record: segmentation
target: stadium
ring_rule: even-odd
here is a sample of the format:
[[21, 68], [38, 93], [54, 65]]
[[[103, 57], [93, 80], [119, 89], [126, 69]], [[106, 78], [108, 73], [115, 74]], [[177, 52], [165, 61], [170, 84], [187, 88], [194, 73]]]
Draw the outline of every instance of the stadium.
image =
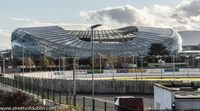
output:
[[94, 54], [108, 55], [111, 54], [115, 56], [144, 56], [147, 54], [151, 44], [156, 43], [161, 43], [167, 47], [171, 54], [177, 53], [181, 51], [182, 47], [182, 43], [180, 35], [174, 30], [169, 28], [158, 28], [135, 26], [129, 26], [121, 28], [104, 30], [105, 29], [97, 29], [93, 30], [93, 40], [92, 37], [92, 30], [77, 30], [65, 29], [59, 26], [46, 26], [44, 27], [35, 27], [19, 28], [15, 30], [12, 34], [11, 41], [12, 45], [13, 57], [18, 59], [22, 57], [22, 53], [26, 56], [31, 54], [32, 57], [37, 57], [43, 55], [54, 58], [65, 57], [73, 57], [86, 58], [91, 57], [92, 53], [92, 39], [94, 44]]

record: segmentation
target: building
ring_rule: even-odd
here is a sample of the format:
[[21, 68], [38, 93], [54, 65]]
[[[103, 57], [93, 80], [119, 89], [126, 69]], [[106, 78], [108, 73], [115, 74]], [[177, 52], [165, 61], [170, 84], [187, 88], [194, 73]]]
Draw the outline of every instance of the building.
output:
[[200, 109], [200, 91], [198, 87], [193, 84], [195, 83], [185, 83], [179, 82], [181, 83], [176, 83], [172, 82], [172, 83], [159, 84], [155, 84], [154, 87], [154, 109], [161, 109], [178, 110], [182, 111], [185, 110], [191, 110]]
[[9, 68], [12, 68], [13, 65], [11, 61], [10, 61], [12, 58], [12, 51], [9, 49], [5, 49], [7, 50], [1, 50], [0, 53], [0, 72], [2, 73], [7, 72], [8, 67]]
[[[55, 58], [70, 56], [77, 56], [81, 58], [86, 58], [91, 57], [92, 50], [91, 34], [92, 34], [91, 30], [67, 30], [61, 27], [57, 26], [49, 26], [45, 27], [37, 27], [19, 28], [15, 30], [12, 34], [11, 42], [12, 44], [13, 58], [21, 58], [23, 54], [26, 56], [31, 55], [32, 57], [36, 57], [40, 55], [44, 55]], [[148, 50], [152, 43], [161, 43], [167, 46], [167, 49], [174, 53], [180, 51], [182, 47], [181, 42], [181, 38], [177, 32], [171, 29], [144, 27], [129, 26], [123, 28], [108, 30], [94, 30], [94, 53], [97, 54], [107, 55], [110, 54], [117, 56], [130, 56], [147, 55]]]
[[183, 50], [179, 53], [179, 56], [184, 56], [188, 58], [190, 57], [195, 59], [199, 58], [200, 54], [200, 31], [179, 31], [181, 32], [177, 32], [181, 35], [182, 41], [182, 46]]
[[200, 31], [179, 31], [181, 32], [177, 32], [181, 35], [182, 39], [183, 51], [192, 51], [190, 50], [196, 51], [200, 51]]

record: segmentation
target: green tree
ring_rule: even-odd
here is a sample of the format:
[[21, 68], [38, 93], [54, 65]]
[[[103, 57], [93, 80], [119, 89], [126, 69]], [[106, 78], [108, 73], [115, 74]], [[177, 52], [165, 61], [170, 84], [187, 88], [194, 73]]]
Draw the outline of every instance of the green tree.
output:
[[164, 45], [160, 43], [155, 43], [151, 44], [151, 47], [149, 49], [148, 56], [143, 59], [149, 63], [157, 61], [155, 62], [157, 62], [159, 58], [160, 60], [161, 58], [160, 57], [166, 56], [170, 54], [170, 51], [166, 49], [168, 48]]
[[50, 66], [50, 62], [48, 58], [45, 56], [40, 60], [40, 62], [39, 63], [42, 68], [48, 68]]
[[150, 45], [152, 46], [149, 48], [149, 50], [148, 55], [150, 56], [154, 56], [161, 55], [159, 56], [168, 55], [170, 54], [170, 51], [168, 51], [166, 46], [160, 43], [154, 43]]

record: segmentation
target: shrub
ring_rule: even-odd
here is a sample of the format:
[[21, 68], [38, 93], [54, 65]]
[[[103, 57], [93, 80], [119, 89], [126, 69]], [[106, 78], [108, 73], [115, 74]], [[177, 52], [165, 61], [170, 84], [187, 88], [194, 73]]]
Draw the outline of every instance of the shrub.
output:
[[36, 100], [24, 93], [18, 91], [16, 92], [4, 92], [0, 93], [0, 106], [3, 107], [14, 107], [21, 106], [19, 107], [26, 106], [42, 106], [41, 102], [40, 104], [39, 101]]

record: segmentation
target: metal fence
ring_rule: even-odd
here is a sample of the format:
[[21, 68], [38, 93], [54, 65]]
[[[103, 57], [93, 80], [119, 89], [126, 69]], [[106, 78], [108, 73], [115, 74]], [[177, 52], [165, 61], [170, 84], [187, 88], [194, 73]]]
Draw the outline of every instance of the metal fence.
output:
[[72, 94], [69, 94], [69, 92], [60, 91], [58, 90], [47, 88], [42, 87], [40, 84], [36, 85], [37, 84], [32, 84], [28, 82], [24, 82], [20, 80], [8, 78], [1, 76], [0, 79], [0, 83], [10, 86], [19, 90], [27, 92], [31, 94], [37, 95], [38, 97], [38, 98], [51, 100], [57, 104], [65, 104], [77, 107], [79, 111], [115, 111], [115, 107], [114, 103], [102, 100], [98, 100], [97, 98], [92, 99], [91, 97], [83, 96], [80, 95], [72, 96]]
[[0, 77], [0, 83], [11, 86], [18, 89], [26, 92], [31, 93], [38, 96], [39, 98], [52, 100], [57, 103], [62, 104], [68, 104], [69, 102], [69, 96], [67, 92], [64, 92], [52, 89], [42, 87], [42, 86], [38, 84], [39, 85], [36, 85], [29, 83], [14, 79], [12, 79], [4, 77]]
[[102, 100], [98, 100], [97, 98], [95, 99], [90, 98], [92, 97], [82, 96], [78, 96], [76, 97], [76, 101], [77, 107], [78, 107], [82, 108], [83, 111], [115, 111], [115, 107], [114, 102], [112, 103], [108, 101], [104, 100], [106, 101]]
[[[57, 104], [66, 104], [71, 106], [75, 106], [78, 110], [79, 111], [142, 111], [137, 109], [131, 109], [126, 107], [120, 106], [116, 106], [114, 103], [114, 99], [113, 102], [108, 101], [96, 98], [92, 99], [91, 97], [78, 95], [74, 96], [74, 97], [68, 92], [61, 91], [42, 87], [39, 83], [38, 85], [29, 83], [30, 82], [24, 82], [20, 80], [8, 78], [1, 76], [0, 79], [0, 83], [3, 84], [10, 86], [19, 90], [27, 92], [38, 96], [38, 98], [51, 100]], [[144, 111], [176, 111], [174, 110], [170, 110], [162, 109], [164, 110], [158, 109], [160, 110], [153, 109], [149, 109]], [[193, 111], [192, 109], [191, 111]], [[196, 111], [198, 111], [197, 109]]]

